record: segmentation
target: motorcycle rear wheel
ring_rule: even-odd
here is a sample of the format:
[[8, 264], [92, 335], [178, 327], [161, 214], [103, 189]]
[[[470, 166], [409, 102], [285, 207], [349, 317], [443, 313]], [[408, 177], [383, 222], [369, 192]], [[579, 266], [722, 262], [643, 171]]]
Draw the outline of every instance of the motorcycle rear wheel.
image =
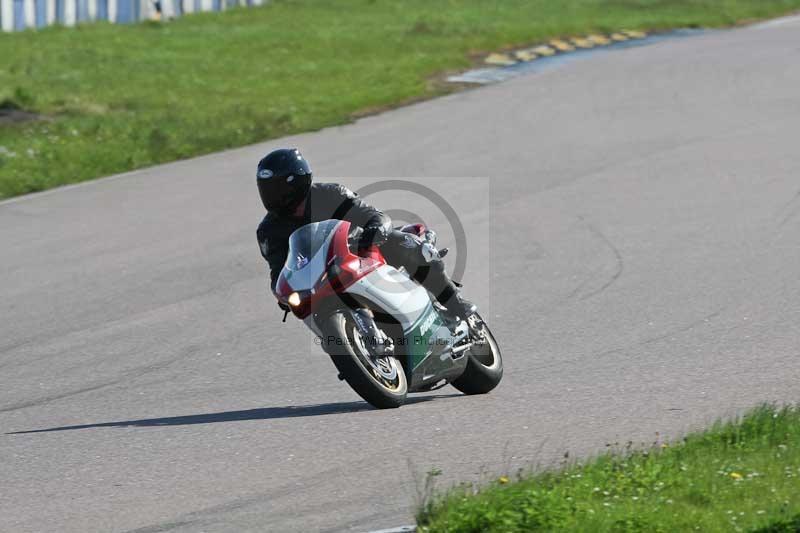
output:
[[392, 356], [377, 359], [370, 355], [368, 344], [360, 335], [358, 327], [350, 314], [338, 310], [320, 323], [320, 329], [323, 336], [323, 347], [330, 356], [340, 375], [358, 395], [375, 407], [381, 409], [400, 407], [405, 402], [408, 388], [404, 367]]
[[503, 363], [499, 347], [487, 324], [478, 316], [482, 330], [486, 340], [485, 344], [471, 347], [467, 352], [468, 361], [467, 366], [463, 374], [451, 383], [456, 389], [468, 395], [485, 394], [494, 389], [501, 381], [503, 374]]

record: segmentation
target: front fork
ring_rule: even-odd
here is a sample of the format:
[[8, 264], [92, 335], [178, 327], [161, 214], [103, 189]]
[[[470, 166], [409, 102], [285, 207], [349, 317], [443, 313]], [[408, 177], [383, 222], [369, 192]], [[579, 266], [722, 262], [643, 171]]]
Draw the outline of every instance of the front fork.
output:
[[375, 323], [374, 316], [371, 310], [364, 308], [352, 309], [352, 316], [363, 338], [376, 358], [383, 358], [394, 354], [394, 347], [392, 339], [385, 334]]

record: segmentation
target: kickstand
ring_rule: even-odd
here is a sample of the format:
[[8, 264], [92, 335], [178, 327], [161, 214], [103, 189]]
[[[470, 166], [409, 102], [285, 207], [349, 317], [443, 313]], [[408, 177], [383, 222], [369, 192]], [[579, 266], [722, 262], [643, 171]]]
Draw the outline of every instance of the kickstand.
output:
[[287, 309], [284, 313], [284, 315], [282, 321], [284, 323], [286, 322], [289, 312]]

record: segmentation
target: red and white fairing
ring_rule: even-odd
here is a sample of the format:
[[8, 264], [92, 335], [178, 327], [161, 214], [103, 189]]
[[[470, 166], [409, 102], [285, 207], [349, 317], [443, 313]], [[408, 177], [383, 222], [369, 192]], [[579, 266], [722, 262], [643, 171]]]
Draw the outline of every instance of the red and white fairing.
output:
[[[286, 263], [276, 283], [275, 294], [282, 303], [287, 304], [298, 318], [305, 319], [314, 313], [326, 299], [339, 294], [350, 294], [374, 302], [376, 306], [394, 315], [406, 330], [419, 320], [420, 316], [431, 308], [430, 296], [424, 288], [412, 281], [406, 273], [388, 265], [378, 247], [371, 247], [356, 254], [351, 251], [348, 241], [351, 225], [348, 221], [328, 220], [301, 227], [292, 234]], [[421, 223], [402, 228], [407, 233], [423, 235], [426, 229]]]
[[[290, 239], [290, 247], [286, 264], [279, 277], [275, 289], [275, 293], [279, 300], [290, 305], [297, 316], [302, 319], [314, 312], [321, 301], [325, 298], [345, 291], [355, 282], [386, 263], [379, 249], [373, 247], [357, 255], [351, 251], [348, 242], [351, 225], [348, 221], [328, 220], [303, 226], [293, 233]], [[297, 301], [288, 301], [295, 292], [298, 296], [302, 305], [292, 305]]]

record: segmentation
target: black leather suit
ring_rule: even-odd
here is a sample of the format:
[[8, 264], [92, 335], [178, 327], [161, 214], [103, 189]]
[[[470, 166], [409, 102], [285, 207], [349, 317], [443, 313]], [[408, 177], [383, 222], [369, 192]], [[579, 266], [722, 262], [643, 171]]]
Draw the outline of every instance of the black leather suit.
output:
[[442, 258], [435, 257], [427, 262], [422, 252], [422, 241], [409, 234], [394, 230], [390, 218], [358, 197], [359, 196], [341, 185], [329, 183], [313, 183], [307, 196], [303, 216], [299, 218], [268, 212], [258, 227], [257, 238], [263, 256], [269, 264], [271, 280], [270, 286], [274, 290], [277, 279], [287, 259], [289, 237], [296, 229], [307, 224], [332, 219], [345, 220], [364, 229], [359, 245], [364, 248], [369, 244], [379, 245], [387, 263], [397, 268], [403, 267], [445, 306], [457, 295], [457, 288], [447, 275]]

